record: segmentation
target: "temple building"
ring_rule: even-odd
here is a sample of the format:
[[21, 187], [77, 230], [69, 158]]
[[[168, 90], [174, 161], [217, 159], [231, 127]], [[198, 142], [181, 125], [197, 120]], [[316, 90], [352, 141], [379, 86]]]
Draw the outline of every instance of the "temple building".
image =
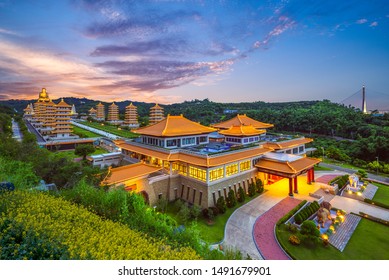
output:
[[164, 119], [164, 111], [163, 107], [162, 107], [157, 104], [156, 105], [150, 108], [149, 124], [151, 125], [157, 123], [162, 120]]
[[131, 103], [127, 106], [126, 105], [125, 114], [125, 118], [124, 125], [129, 127], [132, 128], [138, 128], [139, 126], [137, 110], [137, 107]]
[[72, 137], [71, 134], [72, 131], [70, 123], [72, 106], [66, 103], [63, 99], [57, 104], [52, 101], [47, 93], [44, 87], [39, 94], [39, 98], [33, 105], [29, 104], [25, 110], [24, 108], [24, 116], [46, 140], [49, 139], [60, 139]]
[[[208, 127], [189, 120], [182, 116], [169, 116], [157, 123], [133, 131], [141, 135], [133, 141], [120, 140], [115, 142], [121, 150], [125, 161], [133, 163], [129, 165], [111, 169], [102, 184], [114, 186], [123, 186], [126, 190], [139, 192], [143, 194], [152, 205], [163, 197], [170, 201], [179, 198], [203, 208], [214, 206], [221, 195], [226, 198], [230, 189], [237, 193], [240, 186], [247, 192], [249, 184], [260, 178], [265, 185], [284, 178], [289, 178], [289, 190], [285, 189], [285, 195], [293, 196], [298, 190], [297, 177], [306, 172], [308, 183], [314, 181], [313, 167], [321, 160], [305, 157], [305, 143], [312, 141], [303, 137], [296, 138], [276, 135], [272, 136], [266, 133], [266, 128], [270, 128], [274, 125], [259, 122], [244, 115], [240, 115], [228, 121]], [[211, 135], [217, 132], [225, 141], [213, 141]], [[279, 143], [281, 146], [272, 146], [271, 143]], [[293, 152], [297, 146], [297, 153]]]
[[97, 117], [97, 111], [96, 109], [92, 107], [92, 108], [89, 109], [88, 114], [90, 117], [96, 119]]
[[96, 107], [96, 120], [100, 121], [104, 121], [105, 119], [105, 106], [100, 102]]
[[78, 117], [78, 113], [77, 112], [74, 104], [73, 103], [71, 110], [71, 117], [72, 119], [76, 119]]
[[107, 121], [114, 124], [119, 122], [119, 107], [113, 102], [108, 108], [108, 116]]

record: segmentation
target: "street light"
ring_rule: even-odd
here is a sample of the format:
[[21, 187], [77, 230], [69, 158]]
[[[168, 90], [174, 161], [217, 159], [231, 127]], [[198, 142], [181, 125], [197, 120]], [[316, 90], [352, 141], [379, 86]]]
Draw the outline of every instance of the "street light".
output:
[[325, 156], [324, 151], [324, 147], [321, 147], [323, 154], [323, 163], [324, 161], [324, 154]]
[[376, 158], [377, 162], [377, 167], [376, 172], [378, 176], [379, 161], [378, 155]]

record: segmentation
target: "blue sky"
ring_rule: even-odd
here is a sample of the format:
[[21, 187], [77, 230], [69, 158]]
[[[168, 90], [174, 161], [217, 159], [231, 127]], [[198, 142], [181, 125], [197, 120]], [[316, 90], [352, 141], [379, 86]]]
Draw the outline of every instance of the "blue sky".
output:
[[0, 0], [0, 99], [19, 98], [35, 98], [42, 87], [46, 87], [53, 98], [64, 96], [86, 97], [108, 101], [130, 100], [151, 102], [170, 103], [206, 98], [221, 102], [260, 101], [287, 101], [328, 99], [338, 102], [353, 94], [364, 84], [375, 91], [389, 93], [389, 1], [333, 1], [168, 1], [115, 1], [111, 0], [91, 1], [22, 1]]

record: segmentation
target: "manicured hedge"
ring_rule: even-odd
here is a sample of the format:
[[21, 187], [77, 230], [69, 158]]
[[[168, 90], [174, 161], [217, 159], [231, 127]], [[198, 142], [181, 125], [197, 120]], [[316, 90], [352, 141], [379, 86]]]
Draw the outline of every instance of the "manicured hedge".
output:
[[320, 206], [317, 201], [315, 201], [309, 205], [302, 210], [294, 217], [295, 221], [297, 224], [301, 224], [303, 222], [311, 216], [316, 212], [317, 212], [320, 207]]
[[304, 205], [305, 205], [307, 201], [305, 200], [301, 202], [294, 208], [285, 215], [277, 222], [277, 226], [278, 226], [284, 223], [288, 220]]
[[[362, 217], [378, 223], [382, 224], [386, 226], [389, 226], [389, 221], [388, 221], [378, 218], [375, 217], [367, 214], [363, 212], [359, 212], [359, 214], [355, 214], [361, 216]], [[352, 213], [354, 214], [356, 213]]]
[[382, 203], [380, 202], [365, 198], [364, 201], [364, 202], [377, 206], [387, 209], [389, 209], [389, 205], [387, 204]]

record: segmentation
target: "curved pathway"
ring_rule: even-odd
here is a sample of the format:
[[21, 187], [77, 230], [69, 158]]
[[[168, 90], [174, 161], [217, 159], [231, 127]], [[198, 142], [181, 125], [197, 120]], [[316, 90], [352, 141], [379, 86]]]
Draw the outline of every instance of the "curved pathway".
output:
[[[227, 222], [225, 229], [224, 239], [222, 243], [223, 247], [236, 249], [240, 251], [243, 257], [249, 256], [253, 259], [263, 259], [259, 252], [257, 247], [254, 241], [253, 232], [254, 225], [258, 217], [262, 215], [285, 198], [288, 194], [288, 180], [285, 179], [266, 187], [267, 191], [253, 200], [239, 208], [231, 215]], [[319, 188], [319, 184], [306, 185], [306, 176], [301, 176], [299, 179], [299, 194], [295, 196], [300, 200], [309, 199], [308, 193], [312, 193]]]
[[283, 217], [287, 213], [299, 204], [301, 201], [293, 198], [287, 197], [270, 209], [265, 213], [258, 218], [254, 225], [253, 234], [255, 242], [261, 254], [264, 259], [275, 260], [286, 260], [290, 259], [279, 246], [274, 233], [274, 228], [279, 219]]

